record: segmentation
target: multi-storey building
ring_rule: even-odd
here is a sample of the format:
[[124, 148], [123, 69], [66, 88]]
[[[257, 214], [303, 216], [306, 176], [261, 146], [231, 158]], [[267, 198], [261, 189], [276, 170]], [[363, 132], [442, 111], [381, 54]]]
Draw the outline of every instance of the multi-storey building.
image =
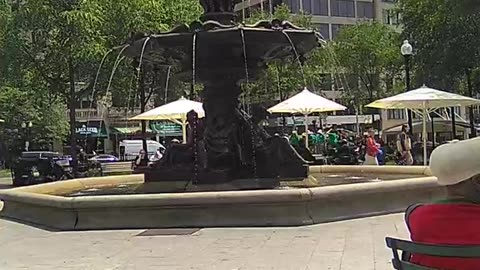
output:
[[394, 10], [395, 0], [246, 0], [236, 6], [236, 11], [241, 13], [243, 9], [249, 11], [252, 9], [256, 9], [260, 8], [268, 11], [270, 7], [275, 7], [283, 3], [287, 5], [293, 13], [304, 12], [312, 15], [312, 21], [325, 39], [333, 39], [343, 26], [357, 23], [358, 21], [369, 20], [374, 20], [391, 25], [397, 25], [399, 21], [399, 14]]

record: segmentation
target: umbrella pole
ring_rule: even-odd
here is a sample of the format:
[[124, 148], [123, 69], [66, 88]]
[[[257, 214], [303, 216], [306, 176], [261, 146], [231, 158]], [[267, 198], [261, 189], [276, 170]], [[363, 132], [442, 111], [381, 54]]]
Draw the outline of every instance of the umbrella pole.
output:
[[307, 149], [309, 149], [308, 140], [309, 142], [308, 129], [308, 121], [307, 123], [308, 116], [306, 113], [304, 116], [305, 133], [306, 134], [305, 139], [305, 145]]
[[182, 134], [183, 144], [186, 144], [187, 142], [187, 131], [186, 133], [187, 123], [184, 121], [182, 121]]
[[426, 104], [424, 102], [423, 107], [423, 136], [422, 134], [423, 140], [423, 147], [424, 165], [427, 166], [427, 135], [426, 118], [427, 112], [426, 108]]

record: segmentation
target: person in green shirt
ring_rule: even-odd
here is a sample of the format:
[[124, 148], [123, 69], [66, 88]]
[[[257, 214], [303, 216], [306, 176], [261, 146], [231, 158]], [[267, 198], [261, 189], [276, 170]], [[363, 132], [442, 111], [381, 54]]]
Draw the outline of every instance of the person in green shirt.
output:
[[316, 134], [315, 135], [315, 150], [316, 154], [322, 154], [324, 150], [325, 144], [325, 136], [322, 131], [323, 130], [318, 130]]
[[337, 146], [338, 144], [339, 139], [339, 135], [336, 133], [329, 133], [328, 136], [328, 143], [332, 146]]
[[331, 129], [327, 132], [328, 136], [328, 144], [333, 147], [337, 147], [339, 142], [339, 136], [338, 134], [336, 125], [333, 125]]
[[290, 136], [289, 140], [291, 145], [295, 146], [299, 146], [300, 145], [300, 141], [301, 139], [296, 130], [293, 130], [291, 135]]
[[315, 137], [316, 137], [316, 144], [324, 144], [325, 142], [325, 135], [321, 132], [323, 131], [319, 130]]

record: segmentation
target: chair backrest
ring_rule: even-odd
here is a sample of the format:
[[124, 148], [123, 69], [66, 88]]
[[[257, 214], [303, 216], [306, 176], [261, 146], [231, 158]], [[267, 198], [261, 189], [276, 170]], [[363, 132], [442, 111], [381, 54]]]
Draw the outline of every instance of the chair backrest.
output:
[[386, 243], [388, 247], [392, 249], [393, 255], [392, 263], [394, 268], [398, 270], [435, 270], [435, 269], [422, 266], [416, 265], [408, 261], [408, 259], [400, 257], [398, 252], [401, 251], [411, 254], [419, 254], [440, 257], [465, 258], [480, 258], [480, 246], [475, 246], [467, 245], [463, 246], [457, 245], [435, 245], [419, 243], [402, 240], [386, 237]]

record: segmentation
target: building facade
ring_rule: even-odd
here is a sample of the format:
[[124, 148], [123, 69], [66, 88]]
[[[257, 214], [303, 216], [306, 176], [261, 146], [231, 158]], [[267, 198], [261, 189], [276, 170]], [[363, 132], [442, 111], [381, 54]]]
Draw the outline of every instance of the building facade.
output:
[[364, 20], [374, 20], [386, 24], [396, 26], [399, 22], [399, 15], [394, 9], [396, 0], [246, 0], [236, 6], [236, 11], [240, 13], [244, 10], [250, 11], [252, 9], [263, 9], [267, 11], [272, 7], [282, 4], [286, 4], [290, 9], [294, 13], [304, 12], [312, 15], [312, 22], [325, 39], [329, 40], [334, 38], [342, 27], [346, 25], [351, 25]]

